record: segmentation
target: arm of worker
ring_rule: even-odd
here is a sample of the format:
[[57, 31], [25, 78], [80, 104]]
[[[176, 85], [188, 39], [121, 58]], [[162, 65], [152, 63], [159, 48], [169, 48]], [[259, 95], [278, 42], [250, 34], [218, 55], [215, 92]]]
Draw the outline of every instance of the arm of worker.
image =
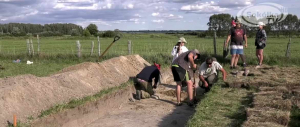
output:
[[158, 69], [154, 72], [155, 80], [153, 87], [155, 90], [157, 88], [158, 82], [160, 79], [160, 71]]
[[205, 80], [203, 76], [203, 75], [200, 74], [199, 77], [200, 81], [204, 82], [205, 87], [208, 87], [208, 84]]
[[228, 43], [231, 37], [231, 35], [228, 35], [225, 45], [226, 48], [228, 45]]
[[223, 81], [226, 81], [226, 76], [227, 74], [224, 68], [220, 69], [220, 70], [222, 73], [223, 77]]
[[245, 48], [247, 48], [247, 42], [248, 44], [247, 39], [247, 35], [245, 33], [244, 37], [245, 43]]
[[192, 68], [193, 66], [193, 69], [196, 69], [197, 66], [194, 62], [194, 58], [195, 54], [192, 52], [191, 51], [188, 55], [188, 58], [191, 65]]

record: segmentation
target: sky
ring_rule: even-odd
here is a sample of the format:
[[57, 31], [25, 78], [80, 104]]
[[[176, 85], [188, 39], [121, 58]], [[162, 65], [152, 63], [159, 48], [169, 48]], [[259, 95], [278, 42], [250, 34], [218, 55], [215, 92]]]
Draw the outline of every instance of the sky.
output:
[[73, 23], [85, 27], [91, 23], [96, 24], [99, 30], [112, 30], [116, 29], [123, 30], [207, 30], [208, 26], [207, 25], [210, 16], [214, 14], [224, 13], [228, 13], [234, 16], [243, 8], [256, 5], [260, 3], [275, 3], [287, 8], [289, 13], [296, 15], [300, 18], [300, 0], [0, 0], [0, 24], [13, 22], [18, 23], [46, 24], [53, 23]]

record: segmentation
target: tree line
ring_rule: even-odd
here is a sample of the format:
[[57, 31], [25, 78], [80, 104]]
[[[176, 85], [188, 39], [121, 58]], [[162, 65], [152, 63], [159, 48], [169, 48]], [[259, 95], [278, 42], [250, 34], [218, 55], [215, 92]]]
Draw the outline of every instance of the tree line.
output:
[[10, 23], [6, 24], [0, 24], [0, 36], [37, 36], [35, 35], [44, 36], [61, 36], [65, 35], [78, 36], [94, 36], [109, 37], [113, 37], [118, 31], [119, 30], [111, 31], [100, 32], [99, 33], [98, 28], [95, 24], [89, 24], [85, 29], [81, 26], [75, 24], [69, 23], [59, 23], [40, 25], [42, 24], [35, 24], [15, 23]]

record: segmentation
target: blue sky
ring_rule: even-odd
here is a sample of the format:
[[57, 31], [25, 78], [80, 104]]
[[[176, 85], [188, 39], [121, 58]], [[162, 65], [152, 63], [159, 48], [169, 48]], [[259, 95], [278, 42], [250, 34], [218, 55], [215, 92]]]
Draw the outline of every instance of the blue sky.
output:
[[300, 17], [300, 7], [299, 0], [0, 0], [0, 23], [18, 22], [19, 23], [34, 23], [38, 24], [57, 23], [74, 23], [86, 27], [88, 24], [93, 23], [97, 25], [99, 30], [112, 30], [116, 29], [125, 30], [205, 30], [208, 28], [207, 23], [211, 14], [228, 13], [232, 15], [237, 15], [238, 11], [245, 7], [255, 5], [260, 3], [269, 2], [279, 4], [287, 8], [289, 13], [294, 14]]

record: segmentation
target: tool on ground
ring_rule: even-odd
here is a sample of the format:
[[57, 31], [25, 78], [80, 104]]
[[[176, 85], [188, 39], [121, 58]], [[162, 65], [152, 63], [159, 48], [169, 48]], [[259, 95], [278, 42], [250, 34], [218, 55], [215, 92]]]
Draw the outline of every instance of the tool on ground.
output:
[[115, 35], [114, 40], [106, 49], [101, 55], [99, 58], [99, 61], [101, 59], [108, 50], [114, 43], [120, 39], [120, 36], [116, 36]]

